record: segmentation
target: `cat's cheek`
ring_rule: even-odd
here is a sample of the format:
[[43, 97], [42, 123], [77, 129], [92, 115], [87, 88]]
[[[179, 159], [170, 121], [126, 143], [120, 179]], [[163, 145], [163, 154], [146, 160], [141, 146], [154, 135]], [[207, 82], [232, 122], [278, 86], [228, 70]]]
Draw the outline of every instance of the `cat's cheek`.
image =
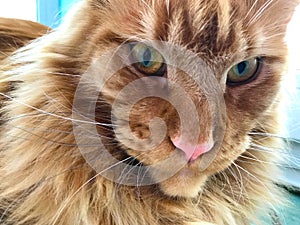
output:
[[266, 112], [273, 104], [277, 97], [280, 88], [282, 68], [283, 67], [282, 63], [275, 66], [278, 62], [270, 60], [265, 60], [267, 65], [263, 66], [259, 75], [256, 79], [251, 82], [251, 83], [234, 87], [228, 87], [226, 91], [225, 100], [228, 106], [230, 103], [230, 108], [235, 108], [239, 112], [244, 112], [248, 114], [248, 120], [255, 120]]
[[236, 122], [236, 124], [231, 124], [225, 134], [224, 140], [220, 149], [215, 159], [212, 163], [205, 171], [208, 175], [213, 175], [226, 169], [245, 152], [246, 152], [249, 147], [251, 142], [251, 138], [246, 133], [245, 131], [239, 130], [239, 126]]

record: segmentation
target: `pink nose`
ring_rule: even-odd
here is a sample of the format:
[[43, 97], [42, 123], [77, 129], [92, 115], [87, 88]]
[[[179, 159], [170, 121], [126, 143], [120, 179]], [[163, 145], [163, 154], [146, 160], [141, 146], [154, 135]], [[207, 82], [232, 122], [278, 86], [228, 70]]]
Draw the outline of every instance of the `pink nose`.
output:
[[208, 152], [213, 148], [214, 144], [212, 141], [208, 143], [199, 144], [195, 145], [191, 145], [190, 143], [183, 141], [179, 138], [175, 138], [177, 139], [172, 140], [173, 144], [179, 149], [185, 153], [186, 160], [191, 162], [196, 160], [203, 154]]

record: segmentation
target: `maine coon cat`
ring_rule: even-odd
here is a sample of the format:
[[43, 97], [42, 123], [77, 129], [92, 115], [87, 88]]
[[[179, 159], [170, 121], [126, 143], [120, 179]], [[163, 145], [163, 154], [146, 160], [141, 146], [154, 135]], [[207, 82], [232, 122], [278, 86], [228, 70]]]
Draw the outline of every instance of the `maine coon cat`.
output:
[[[276, 184], [277, 170], [276, 166], [278, 142], [272, 135], [278, 133], [278, 109], [280, 102], [280, 84], [285, 71], [287, 50], [284, 40], [287, 25], [299, 0], [133, 0], [82, 0], [60, 27], [11, 54], [12, 49], [1, 45], [1, 49], [8, 57], [2, 57], [0, 71], [1, 113], [0, 148], [0, 224], [41, 224], [134, 225], [180, 225], [193, 223], [202, 224], [206, 223], [238, 225], [254, 223], [259, 224], [262, 215], [268, 216], [281, 201], [281, 193]], [[106, 79], [95, 99], [91, 95], [106, 72], [116, 67], [113, 74]], [[130, 100], [143, 91], [150, 95], [127, 107]], [[106, 173], [122, 164], [126, 166], [118, 175]], [[89, 129], [76, 130], [87, 124], [95, 126], [97, 135]], [[221, 93], [220, 102], [215, 102], [209, 93]], [[128, 84], [130, 88], [128, 96], [118, 95]], [[153, 137], [162, 138], [153, 147], [150, 142]], [[18, 48], [24, 44], [13, 41], [8, 45]], [[132, 173], [137, 185], [128, 184]], [[112, 165], [104, 155], [117, 160]], [[32, 38], [38, 37], [37, 31], [31, 30]], [[100, 139], [103, 146], [97, 145], [92, 141]], [[22, 36], [15, 35], [13, 40], [23, 40]], [[104, 166], [100, 171], [92, 165]], [[158, 167], [154, 166], [175, 156]], [[97, 148], [97, 152], [90, 152], [90, 148]], [[84, 80], [85, 75], [92, 79]], [[168, 98], [176, 102], [167, 102]]]

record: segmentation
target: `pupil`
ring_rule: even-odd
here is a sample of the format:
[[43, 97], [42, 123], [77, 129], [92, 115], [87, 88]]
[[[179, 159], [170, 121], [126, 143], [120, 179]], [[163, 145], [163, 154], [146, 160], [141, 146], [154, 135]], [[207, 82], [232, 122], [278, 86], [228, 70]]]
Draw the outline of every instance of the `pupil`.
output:
[[148, 47], [143, 56], [143, 63], [145, 67], [147, 67], [151, 66], [151, 60], [152, 56], [151, 51]]
[[245, 73], [248, 65], [247, 62], [242, 62], [237, 65], [238, 73], [242, 75]]

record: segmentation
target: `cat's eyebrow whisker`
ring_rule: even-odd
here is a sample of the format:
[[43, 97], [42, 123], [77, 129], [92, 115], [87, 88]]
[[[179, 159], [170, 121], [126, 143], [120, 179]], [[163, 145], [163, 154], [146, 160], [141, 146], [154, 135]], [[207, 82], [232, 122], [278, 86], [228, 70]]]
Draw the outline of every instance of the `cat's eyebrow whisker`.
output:
[[256, 1], [254, 2], [249, 10], [246, 15], [245, 18], [248, 18], [249, 15], [253, 10], [257, 4], [258, 2], [258, 0], [254, 0]]
[[168, 16], [170, 16], [170, 0], [165, 0], [165, 3], [167, 11]]
[[[249, 21], [247, 24], [247, 28], [248, 27], [254, 23], [254, 22], [258, 21], [265, 11], [271, 6], [273, 5], [271, 4], [275, 1], [271, 0], [269, 0], [263, 4], [259, 10], [257, 10], [257, 11], [254, 15]], [[259, 1], [254, 2], [256, 3]]]

